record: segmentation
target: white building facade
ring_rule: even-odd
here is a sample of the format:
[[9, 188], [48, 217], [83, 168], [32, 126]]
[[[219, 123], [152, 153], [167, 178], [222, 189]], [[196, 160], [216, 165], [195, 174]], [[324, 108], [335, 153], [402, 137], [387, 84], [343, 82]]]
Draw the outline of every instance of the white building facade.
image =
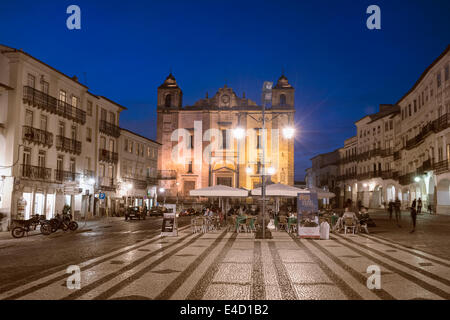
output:
[[159, 143], [128, 130], [122, 128], [119, 143], [119, 160], [120, 164], [119, 171], [119, 186], [118, 193], [121, 197], [121, 204], [126, 207], [130, 205], [135, 206], [145, 206], [149, 208], [156, 205], [157, 197], [157, 189], [158, 183], [157, 178], [158, 170], [157, 166], [158, 152], [160, 147]]
[[[450, 45], [423, 73], [411, 89], [394, 105], [380, 105], [379, 112], [365, 117], [355, 122], [357, 135], [345, 141], [344, 148], [340, 148], [340, 161], [338, 181], [338, 194], [341, 204], [350, 199], [367, 207], [376, 208], [384, 208], [390, 201], [401, 200], [403, 208], [409, 207], [414, 199], [422, 199], [423, 211], [430, 209], [439, 214], [450, 214], [450, 76], [449, 72], [450, 58]], [[313, 176], [314, 167], [308, 173]]]
[[0, 230], [6, 230], [14, 219], [27, 219], [33, 214], [39, 214], [51, 218], [62, 211], [67, 204], [75, 218], [110, 215], [117, 211], [118, 203], [121, 197], [118, 193], [119, 163], [119, 139], [121, 132], [119, 125], [120, 113], [126, 108], [104, 97], [93, 94], [75, 77], [68, 76], [26, 53], [20, 50], [0, 45]]

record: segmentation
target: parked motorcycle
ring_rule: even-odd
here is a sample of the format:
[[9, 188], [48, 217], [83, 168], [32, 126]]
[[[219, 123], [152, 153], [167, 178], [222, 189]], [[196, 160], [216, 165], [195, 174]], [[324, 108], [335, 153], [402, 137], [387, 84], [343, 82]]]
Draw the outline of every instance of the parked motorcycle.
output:
[[77, 230], [78, 226], [77, 222], [76, 222], [72, 220], [72, 216], [69, 214], [61, 214], [57, 213], [55, 217], [56, 218], [51, 219], [49, 222], [51, 226], [51, 232], [55, 232], [59, 229], [61, 229], [64, 231], [70, 230], [73, 231]]
[[38, 225], [40, 225], [40, 232], [45, 235], [51, 234], [52, 227], [48, 220], [45, 219], [45, 216], [33, 215], [30, 219], [26, 220], [13, 220], [13, 223], [15, 226], [11, 231], [12, 236], [15, 238], [20, 238], [30, 231], [36, 230]]

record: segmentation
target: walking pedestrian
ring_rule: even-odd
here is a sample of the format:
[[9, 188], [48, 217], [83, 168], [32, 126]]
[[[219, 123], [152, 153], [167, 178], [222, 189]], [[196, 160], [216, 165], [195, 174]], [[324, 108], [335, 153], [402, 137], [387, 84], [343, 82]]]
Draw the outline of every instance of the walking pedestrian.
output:
[[417, 204], [417, 214], [421, 214], [422, 204], [422, 202], [421, 198], [419, 198]]
[[391, 222], [392, 218], [394, 206], [394, 203], [391, 199], [388, 204], [389, 219]]
[[397, 196], [395, 203], [394, 208], [395, 206], [395, 213], [397, 225], [401, 228], [401, 223], [400, 225], [401, 219], [401, 202]]
[[415, 232], [416, 224], [417, 212], [415, 208], [416, 207], [411, 207], [410, 211], [411, 213], [412, 222], [413, 224], [413, 228], [411, 232], [409, 233], [413, 233]]

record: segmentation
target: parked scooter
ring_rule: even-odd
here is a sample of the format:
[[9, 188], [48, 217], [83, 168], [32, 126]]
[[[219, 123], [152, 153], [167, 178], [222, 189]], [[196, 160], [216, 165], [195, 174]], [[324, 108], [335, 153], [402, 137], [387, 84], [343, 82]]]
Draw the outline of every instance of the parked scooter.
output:
[[69, 214], [61, 214], [57, 213], [55, 217], [56, 218], [51, 219], [49, 222], [51, 226], [51, 232], [55, 232], [59, 229], [61, 229], [64, 231], [70, 230], [73, 231], [77, 230], [78, 226], [77, 222], [76, 222], [72, 220], [72, 216]]

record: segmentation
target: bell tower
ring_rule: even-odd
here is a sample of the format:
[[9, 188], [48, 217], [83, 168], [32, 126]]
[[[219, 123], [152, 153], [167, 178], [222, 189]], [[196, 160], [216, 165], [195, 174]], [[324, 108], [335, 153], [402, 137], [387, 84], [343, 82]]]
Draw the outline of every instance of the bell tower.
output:
[[[165, 80], [164, 83], [159, 86], [157, 90], [157, 125], [156, 123], [157, 131], [157, 142], [161, 143], [162, 145], [158, 154], [158, 170], [174, 170], [174, 165], [171, 156], [172, 148], [174, 143], [171, 140], [171, 136], [174, 130], [178, 129], [179, 115], [182, 108], [182, 91], [177, 84], [175, 77], [170, 73]], [[171, 185], [162, 185], [166, 188], [171, 188]]]
[[294, 101], [295, 89], [289, 83], [287, 78], [283, 74], [278, 80], [276, 84], [272, 90], [272, 107], [290, 108], [294, 108]]
[[171, 72], [166, 79], [163, 84], [158, 87], [157, 102], [157, 108], [165, 110], [170, 109], [180, 109], [182, 106], [182, 90], [178, 86], [175, 78]]

